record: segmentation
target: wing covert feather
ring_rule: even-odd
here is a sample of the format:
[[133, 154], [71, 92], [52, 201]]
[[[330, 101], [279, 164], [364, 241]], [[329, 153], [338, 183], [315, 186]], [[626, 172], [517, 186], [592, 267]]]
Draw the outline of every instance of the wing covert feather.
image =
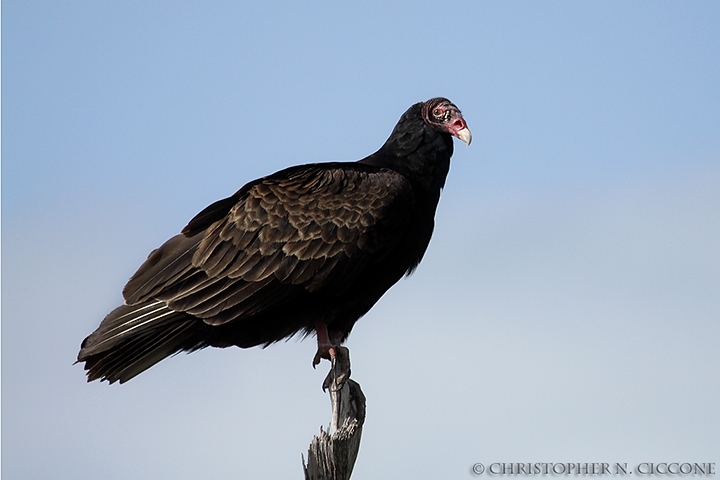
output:
[[[350, 284], [365, 267], [384, 258], [401, 239], [413, 212], [414, 200], [411, 186], [405, 178], [391, 170], [355, 164], [315, 164], [287, 170], [247, 185], [230, 198], [238, 199], [225, 215], [192, 238], [175, 237], [154, 252], [127, 285], [124, 293], [129, 304], [155, 298], [165, 300], [173, 310], [184, 311], [201, 318], [208, 324], [219, 324], [272, 307], [301, 293], [333, 289], [337, 291]], [[229, 202], [215, 202], [226, 208]]]

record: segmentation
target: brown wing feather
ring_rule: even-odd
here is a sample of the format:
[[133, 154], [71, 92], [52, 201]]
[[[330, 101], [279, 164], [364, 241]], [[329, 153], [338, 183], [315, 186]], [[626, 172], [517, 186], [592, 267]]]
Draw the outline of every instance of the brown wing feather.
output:
[[175, 237], [153, 253], [128, 283], [124, 291], [127, 303], [138, 303], [154, 298], [164, 300], [172, 310], [186, 312], [203, 319], [206, 323], [216, 325], [262, 311], [302, 293], [330, 290], [337, 292], [350, 283], [365, 266], [384, 257], [401, 238], [414, 201], [411, 186], [404, 177], [389, 170], [355, 164], [348, 165], [318, 164], [289, 170], [246, 186], [233, 196], [238, 199], [226, 215], [202, 231], [190, 238], [182, 236]]

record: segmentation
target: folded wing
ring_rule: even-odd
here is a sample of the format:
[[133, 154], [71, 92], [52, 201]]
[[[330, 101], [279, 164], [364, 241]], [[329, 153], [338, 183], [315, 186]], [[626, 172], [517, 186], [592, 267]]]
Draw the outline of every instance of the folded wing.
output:
[[172, 310], [186, 312], [212, 326], [255, 315], [289, 301], [303, 292], [322, 292], [329, 295], [341, 295], [364, 269], [384, 258], [400, 241], [412, 212], [414, 200], [411, 187], [404, 177], [389, 170], [357, 164], [316, 164], [286, 170], [247, 185], [233, 196], [210, 206], [186, 226], [186, 234], [176, 236], [154, 251], [127, 284], [123, 293], [129, 305], [160, 299]]

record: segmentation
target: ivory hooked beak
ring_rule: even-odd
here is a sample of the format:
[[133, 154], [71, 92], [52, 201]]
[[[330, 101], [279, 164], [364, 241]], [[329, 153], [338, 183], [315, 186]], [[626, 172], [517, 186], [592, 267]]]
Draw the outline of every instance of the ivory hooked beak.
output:
[[453, 133], [455, 136], [464, 142], [469, 146], [471, 143], [472, 139], [472, 135], [470, 131], [467, 127], [465, 127]]

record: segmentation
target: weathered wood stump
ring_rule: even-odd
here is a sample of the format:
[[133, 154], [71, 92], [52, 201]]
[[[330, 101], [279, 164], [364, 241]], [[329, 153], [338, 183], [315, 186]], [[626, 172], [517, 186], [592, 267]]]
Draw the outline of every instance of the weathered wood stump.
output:
[[358, 383], [350, 379], [350, 371], [349, 350], [345, 347], [337, 347], [338, 354], [333, 362], [331, 370], [323, 384], [323, 390], [329, 390], [332, 408], [332, 416], [328, 434], [321, 426], [319, 436], [314, 437], [309, 447], [307, 465], [303, 456], [303, 469], [306, 480], [349, 480], [358, 454], [366, 409], [366, 399]]

